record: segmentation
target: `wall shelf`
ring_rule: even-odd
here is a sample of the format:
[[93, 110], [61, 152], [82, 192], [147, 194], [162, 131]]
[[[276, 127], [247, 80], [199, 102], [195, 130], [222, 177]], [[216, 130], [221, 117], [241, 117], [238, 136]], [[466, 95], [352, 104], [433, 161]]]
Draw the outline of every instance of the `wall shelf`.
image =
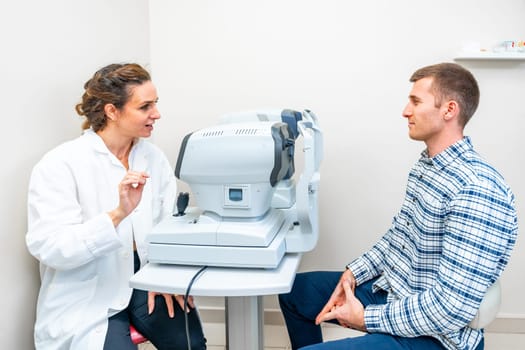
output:
[[479, 52], [462, 52], [455, 56], [454, 60], [458, 61], [465, 60], [506, 60], [521, 61], [525, 61], [525, 52], [487, 52], [481, 51]]

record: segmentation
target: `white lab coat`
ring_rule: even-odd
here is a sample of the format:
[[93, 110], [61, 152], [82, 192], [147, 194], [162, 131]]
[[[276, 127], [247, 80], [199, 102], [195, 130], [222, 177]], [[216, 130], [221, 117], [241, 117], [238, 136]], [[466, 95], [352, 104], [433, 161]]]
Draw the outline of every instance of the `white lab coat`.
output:
[[176, 182], [172, 168], [161, 150], [147, 141], [137, 140], [129, 154], [130, 170], [146, 171], [149, 175], [138, 208], [115, 228], [107, 212], [117, 207], [119, 200], [118, 185], [126, 173], [126, 169], [108, 149], [100, 137], [91, 130], [86, 130], [83, 135], [48, 152], [34, 168], [31, 177], [28, 196], [28, 229], [26, 241], [30, 253], [40, 261], [41, 288], [38, 299], [35, 329], [35, 345], [37, 350], [87, 349], [102, 350], [107, 328], [107, 319], [127, 306], [133, 290], [129, 287], [129, 279], [133, 274], [133, 236], [143, 265], [147, 260], [147, 248], [145, 237], [155, 223], [172, 212], [176, 194]]

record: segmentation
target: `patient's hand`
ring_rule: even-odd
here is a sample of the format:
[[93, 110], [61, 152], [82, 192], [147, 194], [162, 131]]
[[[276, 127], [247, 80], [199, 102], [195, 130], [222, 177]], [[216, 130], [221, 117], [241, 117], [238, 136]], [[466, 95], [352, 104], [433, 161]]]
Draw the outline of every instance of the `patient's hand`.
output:
[[351, 288], [354, 289], [355, 287], [355, 278], [350, 270], [347, 269], [344, 273], [342, 273], [341, 277], [330, 298], [316, 318], [316, 324], [321, 324], [320, 318], [329, 312], [333, 310], [333, 308], [343, 305], [346, 301], [346, 297], [342, 283], [342, 281], [349, 279]]
[[350, 270], [346, 270], [342, 275], [340, 280], [326, 305], [323, 308], [316, 318], [316, 325], [328, 320], [337, 319], [340, 324], [345, 327], [366, 331], [364, 320], [364, 308], [362, 304], [355, 296], [354, 292], [356, 283], [353, 274]]

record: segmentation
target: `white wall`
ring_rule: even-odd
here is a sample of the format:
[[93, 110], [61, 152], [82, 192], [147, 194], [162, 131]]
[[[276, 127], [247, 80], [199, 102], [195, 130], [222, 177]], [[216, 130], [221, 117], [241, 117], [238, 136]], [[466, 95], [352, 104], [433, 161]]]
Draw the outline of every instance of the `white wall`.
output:
[[31, 349], [36, 297], [39, 285], [37, 262], [28, 254], [25, 246], [27, 185], [31, 168], [45, 151], [65, 140], [79, 136], [81, 121], [74, 111], [74, 106], [80, 99], [83, 84], [96, 69], [113, 62], [134, 61], [144, 64], [149, 64], [149, 29], [148, 2], [144, 0], [90, 0], [80, 1], [58, 0], [25, 0], [19, 1], [3, 1], [0, 7], [0, 63], [1, 79], [0, 92], [2, 123], [2, 135], [0, 143], [4, 161], [0, 175], [0, 270], [2, 293], [0, 300], [0, 335], [1, 347], [7, 349]]
[[[339, 269], [374, 243], [387, 229], [395, 212], [401, 204], [408, 171], [424, 146], [408, 139], [406, 122], [401, 116], [411, 84], [407, 81], [412, 72], [421, 66], [451, 60], [463, 45], [475, 40], [489, 48], [500, 40], [525, 38], [523, 23], [525, 2], [521, 0], [498, 2], [489, 0], [439, 1], [380, 0], [370, 1], [327, 0], [323, 1], [293, 0], [248, 1], [244, 0], [204, 1], [184, 0], [174, 1], [151, 1], [151, 57], [154, 79], [159, 90], [162, 118], [154, 138], [175, 163], [181, 137], [195, 129], [214, 124], [221, 113], [240, 110], [271, 107], [282, 108], [311, 109], [319, 116], [325, 136], [325, 158], [322, 166], [320, 194], [321, 216], [321, 237], [316, 249], [304, 257], [302, 269]], [[524, 211], [525, 186], [523, 182], [525, 166], [521, 154], [524, 148], [525, 112], [522, 101], [525, 88], [525, 63], [465, 62], [479, 80], [482, 93], [481, 106], [465, 132], [472, 136], [475, 145], [504, 175], [516, 193], [521, 223], [525, 222]], [[503, 278], [503, 295], [502, 316], [525, 317], [525, 302], [521, 296], [525, 286], [521, 271], [525, 261], [525, 249], [519, 240], [510, 265]]]
[[[0, 173], [0, 272], [4, 294], [0, 301], [0, 338], [5, 349], [30, 349], [38, 280], [37, 265], [25, 249], [27, 183], [31, 168], [46, 150], [80, 133], [80, 122], [73, 109], [81, 94], [83, 82], [99, 67], [114, 61], [135, 61], [148, 66], [150, 43], [152, 52], [151, 65], [161, 98], [162, 118], [154, 138], [175, 162], [181, 137], [192, 130], [215, 123], [218, 115], [224, 112], [267, 107], [310, 108], [320, 116], [326, 139], [321, 188], [321, 238], [316, 250], [305, 256], [302, 269], [326, 268], [338, 269], [369, 246], [384, 232], [400, 203], [408, 169], [416, 159], [422, 146], [407, 139], [406, 124], [400, 116], [410, 84], [406, 81], [414, 69], [427, 64], [452, 59], [454, 52], [468, 41], [475, 40], [488, 46], [499, 40], [525, 37], [523, 22], [525, 3], [521, 0], [498, 2], [483, 0], [420, 2], [406, 0], [357, 2], [328, 0], [322, 1], [295, 0], [151, 1], [149, 18], [147, 0], [48, 0], [4, 1], [0, 7], [0, 54], [3, 133], [0, 144], [5, 162]], [[520, 218], [523, 223], [524, 167], [520, 153], [525, 147], [522, 135], [525, 119], [522, 98], [525, 81], [524, 63], [465, 63], [479, 77], [483, 103], [468, 130], [477, 146], [505, 175], [517, 195]], [[524, 248], [520, 240], [504, 280], [504, 301], [502, 313], [524, 318], [525, 304], [520, 295], [525, 286], [521, 273], [525, 258]]]

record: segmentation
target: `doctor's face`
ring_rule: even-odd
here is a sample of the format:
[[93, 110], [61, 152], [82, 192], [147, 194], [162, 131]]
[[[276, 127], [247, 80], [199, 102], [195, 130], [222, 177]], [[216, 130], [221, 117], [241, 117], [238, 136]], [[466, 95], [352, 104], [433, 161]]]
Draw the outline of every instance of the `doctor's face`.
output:
[[118, 117], [116, 121], [120, 132], [125, 136], [134, 138], [139, 137], [150, 137], [153, 130], [153, 126], [156, 120], [160, 118], [160, 114], [157, 108], [157, 104], [158, 98], [156, 89], [154, 85], [150, 80], [145, 83], [131, 87], [131, 95], [126, 103], [118, 112]]

